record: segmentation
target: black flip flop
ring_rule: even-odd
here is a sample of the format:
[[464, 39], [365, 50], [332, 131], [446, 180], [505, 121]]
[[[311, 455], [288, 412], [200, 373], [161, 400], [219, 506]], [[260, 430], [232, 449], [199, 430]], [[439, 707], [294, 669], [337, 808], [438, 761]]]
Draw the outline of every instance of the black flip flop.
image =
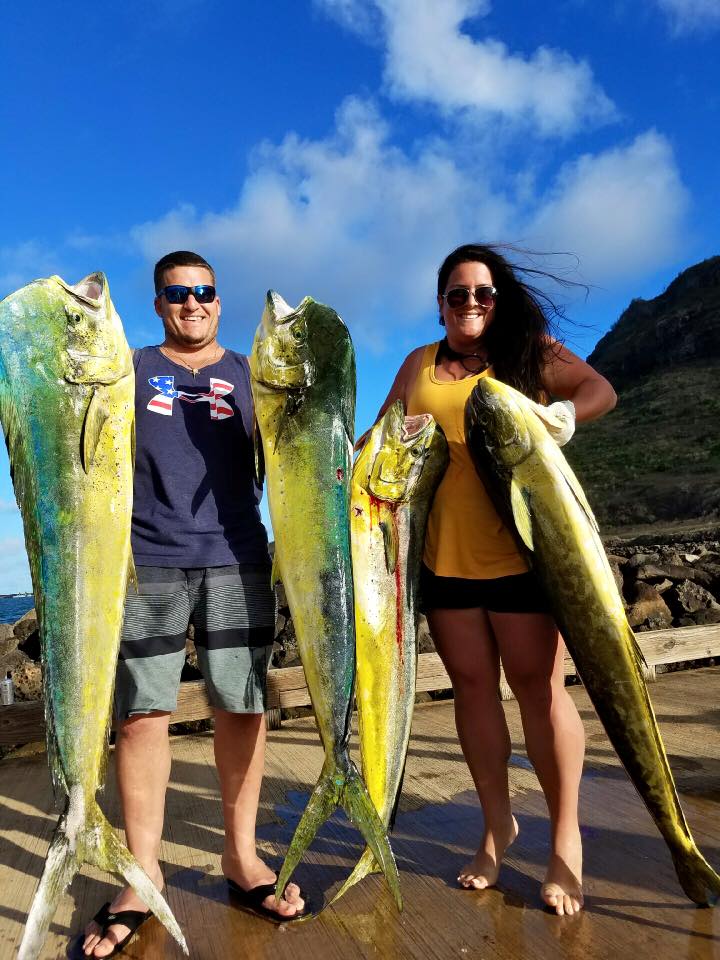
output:
[[263, 901], [269, 896], [275, 896], [278, 876], [276, 872], [274, 882], [257, 886], [246, 891], [230, 878], [225, 877], [231, 896], [231, 902], [236, 906], [250, 913], [276, 923], [290, 922], [299, 920], [307, 915], [307, 908], [308, 900], [301, 889], [300, 896], [306, 903], [302, 911], [297, 911], [292, 915], [283, 915], [272, 909], [263, 906]]
[[[153, 911], [137, 911], [129, 910], [114, 912], [110, 912], [110, 903], [106, 902], [92, 919], [101, 929], [101, 939], [106, 937], [110, 927], [114, 925], [122, 925], [129, 928], [129, 933], [117, 943], [111, 953], [106, 955], [107, 958], [113, 957], [121, 953], [143, 923], [153, 915]], [[94, 955], [90, 954], [88, 958], [90, 960]]]

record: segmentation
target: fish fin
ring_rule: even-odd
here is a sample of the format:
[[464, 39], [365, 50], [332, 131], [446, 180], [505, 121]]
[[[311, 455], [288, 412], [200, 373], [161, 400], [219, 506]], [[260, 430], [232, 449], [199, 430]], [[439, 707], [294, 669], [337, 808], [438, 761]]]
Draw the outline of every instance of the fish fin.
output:
[[102, 869], [122, 876], [178, 943], [186, 955], [188, 954], [187, 944], [167, 902], [130, 852], [120, 840], [95, 801], [93, 800], [89, 816], [90, 822], [86, 828], [89, 842], [87, 849], [87, 861]]
[[81, 433], [81, 463], [86, 474], [90, 472], [103, 427], [109, 417], [105, 391], [95, 387], [86, 411]]
[[532, 519], [529, 507], [529, 496], [527, 490], [513, 477], [511, 484], [511, 504], [514, 523], [519, 535], [527, 548], [531, 551], [534, 549], [532, 526]]
[[292, 432], [297, 430], [294, 421], [294, 416], [304, 401], [304, 390], [300, 390], [292, 392], [288, 392], [286, 396], [285, 403], [279, 419], [274, 443], [276, 450], [285, 434], [289, 436]]
[[328, 771], [323, 771], [310, 798], [293, 837], [276, 885], [276, 896], [280, 898], [301, 857], [314, 838], [319, 828], [331, 815], [337, 806], [341, 806], [353, 824], [360, 830], [377, 862], [384, 873], [399, 909], [402, 905], [398, 872], [385, 830], [359, 773], [351, 762], [349, 769], [344, 773], [335, 765]]
[[270, 581], [271, 589], [273, 589], [278, 582], [282, 581], [282, 577], [281, 575], [277, 549], [277, 544], [276, 542], [272, 563], [271, 576]]
[[128, 560], [128, 568], [127, 583], [128, 589], [130, 586], [134, 587], [136, 593], [139, 593], [139, 584], [136, 567], [132, 553], [130, 553]]
[[386, 567], [388, 573], [393, 574], [396, 568], [399, 548], [398, 540], [398, 536], [396, 524], [391, 521], [382, 520], [379, 524], [383, 537]]
[[714, 906], [720, 899], [720, 876], [712, 868], [693, 843], [691, 851], [684, 850], [673, 858], [676, 873], [681, 886], [686, 895], [691, 901], [704, 906]]
[[80, 868], [80, 863], [76, 846], [71, 844], [65, 829], [66, 814], [62, 815], [54, 834], [46, 858], [44, 870], [30, 908], [18, 954], [18, 960], [36, 960], [40, 955], [60, 898]]
[[591, 525], [596, 532], [600, 532], [596, 519], [584, 492], [576, 476], [566, 461], [560, 466], [559, 471], [573, 494], [579, 505], [587, 517]]

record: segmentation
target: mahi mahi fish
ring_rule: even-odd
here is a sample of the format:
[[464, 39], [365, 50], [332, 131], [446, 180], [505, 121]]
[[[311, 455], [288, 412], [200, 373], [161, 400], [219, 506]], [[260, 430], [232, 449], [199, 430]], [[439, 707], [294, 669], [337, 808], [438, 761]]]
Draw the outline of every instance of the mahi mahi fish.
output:
[[134, 413], [134, 376], [130, 351], [103, 274], [97, 272], [72, 287], [56, 276], [29, 284], [0, 302], [0, 415], [6, 439], [16, 497], [21, 510], [40, 629], [48, 755], [54, 788], [66, 795], [66, 803], [48, 852], [45, 868], [29, 914], [19, 953], [20, 960], [31, 960], [39, 955], [61, 894], [85, 862], [122, 875], [185, 949], [184, 938], [164, 899], [112, 829], [97, 803], [96, 793], [104, 782], [113, 688], [126, 589], [132, 566], [130, 547]]
[[365, 785], [348, 753], [355, 666], [355, 642], [349, 524], [349, 499], [355, 396], [355, 365], [353, 347], [345, 324], [332, 309], [306, 297], [294, 311], [276, 292], [269, 291], [250, 357], [253, 394], [267, 481], [269, 509], [275, 536], [274, 576], [282, 580], [287, 595], [307, 683], [325, 753], [322, 771], [294, 834], [278, 879], [276, 896], [280, 897], [292, 872], [322, 823], [341, 805], [366, 840], [399, 901], [399, 877], [385, 831]]
[[500, 512], [519, 536], [518, 542], [546, 592], [557, 623], [608, 737], [668, 846], [680, 884], [689, 899], [701, 905], [714, 904], [720, 895], [720, 878], [702, 856], [691, 835], [682, 810], [643, 675], [645, 661], [630, 626], [589, 505], [574, 473], [535, 412], [537, 405], [503, 382], [485, 378], [475, 387], [466, 407], [466, 436], [471, 455]]
[[[444, 435], [430, 414], [405, 418], [402, 401], [397, 400], [374, 427], [353, 468], [351, 502], [351, 540], [355, 604], [357, 677], [356, 686], [362, 771], [369, 792], [386, 829], [392, 825], [402, 783], [415, 698], [417, 654], [417, 596], [426, 523], [434, 493], [448, 463], [448, 448]], [[372, 851], [367, 847], [358, 863], [333, 900], [339, 899], [352, 885], [378, 869]]]

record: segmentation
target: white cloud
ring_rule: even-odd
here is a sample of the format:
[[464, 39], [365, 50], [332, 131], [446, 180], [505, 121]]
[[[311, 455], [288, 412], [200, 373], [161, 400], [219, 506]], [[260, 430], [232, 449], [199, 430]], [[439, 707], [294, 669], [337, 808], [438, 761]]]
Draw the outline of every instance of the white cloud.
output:
[[240, 326], [248, 336], [257, 325], [265, 290], [272, 285], [293, 303], [306, 294], [333, 305], [350, 323], [356, 342], [382, 349], [384, 340], [399, 336], [401, 327], [424, 322], [433, 309], [435, 272], [444, 255], [458, 243], [474, 240], [516, 240], [539, 249], [568, 251], [579, 255], [583, 274], [590, 282], [607, 287], [632, 273], [655, 269], [668, 261], [682, 235], [687, 198], [669, 143], [655, 131], [643, 134], [630, 144], [576, 159], [562, 167], [550, 189], [538, 189], [532, 172], [500, 156], [495, 170], [482, 152], [470, 149], [461, 156], [438, 141], [419, 143], [404, 151], [391, 144], [388, 127], [371, 104], [352, 98], [339, 109], [336, 128], [326, 139], [304, 140], [291, 133], [278, 145], [265, 144], [256, 153], [254, 171], [242, 185], [238, 202], [223, 212], [201, 212], [188, 205], [135, 229], [134, 238], [149, 262], [171, 249], [197, 248], [216, 265], [225, 302], [222, 324]]
[[651, 270], [677, 253], [685, 237], [681, 227], [690, 199], [683, 185], [668, 141], [654, 130], [639, 136], [627, 146], [613, 148], [597, 155], [584, 155], [562, 168], [553, 187], [530, 222], [530, 235], [547, 247], [571, 251], [579, 257], [584, 275], [594, 282], [607, 283], [608, 278], [619, 279]]
[[58, 258], [55, 252], [44, 247], [36, 241], [28, 241], [12, 247], [0, 247], [0, 299], [1, 299], [33, 280], [54, 273], [58, 271]]
[[465, 112], [497, 115], [507, 121], [524, 125], [530, 123], [544, 135], [566, 135], [587, 122], [604, 122], [614, 117], [616, 108], [596, 84], [590, 66], [562, 51], [540, 46], [529, 58], [511, 51], [497, 39], [475, 40], [461, 29], [465, 22], [488, 12], [488, 0], [372, 0], [369, 4], [354, 0], [316, 0], [317, 4], [345, 25], [367, 36], [369, 9], [381, 13], [386, 50], [385, 81], [389, 94], [399, 100], [412, 100], [434, 105], [446, 113]]
[[658, 4], [670, 17], [675, 29], [679, 32], [688, 32], [709, 27], [720, 26], [720, 0], [657, 0]]

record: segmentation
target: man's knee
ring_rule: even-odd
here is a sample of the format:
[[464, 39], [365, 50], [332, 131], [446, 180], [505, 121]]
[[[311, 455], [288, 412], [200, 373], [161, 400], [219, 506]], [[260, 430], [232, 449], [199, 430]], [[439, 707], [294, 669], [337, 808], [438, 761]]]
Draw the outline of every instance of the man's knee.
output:
[[129, 744], [145, 740], [166, 737], [169, 725], [170, 713], [166, 711], [154, 711], [149, 713], [135, 714], [118, 721], [116, 729], [116, 740]]

